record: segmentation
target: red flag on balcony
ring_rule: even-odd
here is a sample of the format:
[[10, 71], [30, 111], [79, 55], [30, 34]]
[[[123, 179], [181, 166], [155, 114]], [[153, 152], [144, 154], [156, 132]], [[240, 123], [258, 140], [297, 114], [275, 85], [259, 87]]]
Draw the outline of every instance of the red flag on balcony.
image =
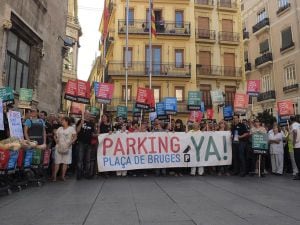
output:
[[104, 11], [103, 26], [102, 41], [103, 43], [108, 34], [108, 30], [109, 16], [110, 16], [109, 14], [109, 10], [106, 3], [106, 0], [104, 2]]
[[155, 20], [155, 16], [153, 6], [152, 0], [150, 0], [151, 2], [150, 6], [151, 4], [151, 32], [152, 36], [156, 37], [156, 29]]

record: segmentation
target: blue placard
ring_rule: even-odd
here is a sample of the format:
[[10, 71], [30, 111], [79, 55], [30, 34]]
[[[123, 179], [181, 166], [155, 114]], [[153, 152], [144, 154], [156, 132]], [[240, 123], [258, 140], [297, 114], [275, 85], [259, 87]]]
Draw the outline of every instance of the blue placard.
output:
[[17, 151], [12, 151], [11, 149], [10, 153], [10, 157], [8, 163], [7, 169], [10, 170], [14, 170], [16, 166], [17, 161], [19, 152]]
[[163, 102], [159, 102], [161, 103], [157, 103], [156, 106], [156, 110], [157, 116], [164, 116], [165, 114], [165, 103]]
[[164, 99], [165, 105], [165, 111], [168, 112], [177, 112], [177, 98], [172, 97], [168, 97]]
[[233, 110], [232, 106], [225, 106], [223, 109], [223, 113], [225, 121], [226, 120], [231, 120], [233, 117]]
[[29, 168], [31, 166], [32, 162], [33, 154], [33, 150], [26, 150], [25, 153], [24, 164], [24, 168]]
[[98, 92], [99, 90], [99, 86], [100, 86], [99, 82], [94, 82], [94, 88], [95, 96], [97, 97]]
[[203, 101], [201, 103], [201, 112], [203, 112], [204, 114], [205, 110], [205, 105]]

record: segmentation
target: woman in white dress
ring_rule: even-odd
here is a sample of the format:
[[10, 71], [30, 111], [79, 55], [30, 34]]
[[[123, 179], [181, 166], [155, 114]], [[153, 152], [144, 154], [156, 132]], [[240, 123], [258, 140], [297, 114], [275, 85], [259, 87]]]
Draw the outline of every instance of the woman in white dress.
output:
[[283, 157], [284, 153], [283, 140], [284, 137], [282, 133], [279, 129], [278, 125], [276, 123], [273, 128], [273, 132], [270, 132], [269, 134], [270, 150], [271, 159], [272, 169], [273, 174], [278, 175], [282, 175], [283, 171], [284, 158]]
[[61, 122], [62, 123], [62, 127], [60, 127], [57, 131], [55, 135], [56, 146], [55, 155], [55, 172], [53, 177], [53, 181], [56, 181], [56, 177], [59, 169], [61, 163], [62, 165], [62, 173], [61, 178], [64, 182], [65, 180], [65, 176], [68, 165], [72, 163], [72, 145], [76, 140], [77, 136], [74, 127], [70, 126], [71, 125], [71, 121], [69, 117], [64, 117]]

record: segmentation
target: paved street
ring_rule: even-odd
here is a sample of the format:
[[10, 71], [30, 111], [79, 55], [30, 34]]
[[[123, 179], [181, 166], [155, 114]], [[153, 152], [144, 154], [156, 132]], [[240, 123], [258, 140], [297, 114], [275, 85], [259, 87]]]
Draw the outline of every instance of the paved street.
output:
[[269, 176], [263, 179], [259, 179], [255, 177], [217, 177], [207, 176], [205, 177], [135, 177], [121, 178], [113, 177], [108, 179], [100, 178], [93, 180], [86, 180], [78, 181], [71, 179], [66, 182], [48, 183], [41, 188], [30, 188], [9, 196], [0, 197], [0, 224], [7, 225], [120, 225], [232, 225], [293, 225], [300, 224], [300, 181], [294, 181], [289, 177], [279, 177]]

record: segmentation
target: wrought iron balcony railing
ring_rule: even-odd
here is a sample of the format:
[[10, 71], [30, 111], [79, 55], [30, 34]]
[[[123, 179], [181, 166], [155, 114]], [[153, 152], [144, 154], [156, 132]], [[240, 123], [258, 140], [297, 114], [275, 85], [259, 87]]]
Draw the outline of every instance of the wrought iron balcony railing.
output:
[[233, 0], [219, 0], [218, 2], [218, 6], [220, 7], [233, 9], [237, 9], [237, 2]]
[[282, 6], [278, 9], [276, 13], [277, 13], [277, 15], [289, 8], [290, 8], [291, 4], [290, 3], [286, 3], [286, 4]]
[[216, 40], [216, 34], [215, 30], [198, 29], [197, 29], [196, 32], [196, 38], [199, 39], [214, 40]]
[[225, 66], [226, 67], [211, 65], [205, 65], [197, 64], [196, 69], [196, 74], [199, 76], [225, 76], [230, 77], [228, 76], [237, 77], [241, 77], [242, 73], [242, 72], [241, 68], [237, 67], [233, 67]]
[[247, 62], [246, 64], [245, 62], [245, 69], [246, 73], [247, 71], [251, 71], [252, 69], [252, 67], [251, 63]]
[[285, 92], [289, 91], [296, 90], [299, 88], [299, 84], [297, 83], [289, 85], [288, 85], [284, 87], [283, 88], [284, 93]]
[[249, 32], [245, 31], [243, 33], [243, 40], [249, 39]]
[[276, 99], [276, 93], [273, 89], [272, 91], [268, 91], [263, 93], [260, 93], [257, 98], [258, 103], [259, 102], [263, 101]]
[[230, 32], [223, 31], [219, 32], [219, 39], [220, 41], [233, 42], [239, 42], [240, 40], [240, 35], [239, 33], [231, 32]]
[[[171, 22], [162, 21], [159, 21], [155, 22], [156, 31], [157, 35], [161, 35], [180, 36], [189, 36], [191, 35], [190, 24], [189, 22], [183, 22], [179, 21]], [[149, 24], [147, 21], [141, 20], [130, 20], [128, 24], [128, 30], [129, 34], [140, 34], [142, 35], [149, 34]], [[125, 34], [126, 32], [126, 20], [119, 20], [118, 23], [118, 33], [121, 34]]]
[[269, 18], [266, 18], [262, 20], [252, 27], [253, 31], [253, 33], [255, 33], [261, 29], [266, 26], [269, 26], [270, 25]]
[[[165, 77], [184, 77], [188, 78], [191, 77], [191, 65], [189, 64], [175, 63], [158, 63], [154, 62], [152, 66], [152, 76], [156, 77], [160, 76]], [[149, 74], [149, 62], [135, 61], [131, 61], [133, 62], [129, 62], [128, 73], [129, 76], [148, 76]], [[107, 75], [110, 76], [124, 76], [125, 74], [125, 64], [124, 62], [116, 61], [110, 61], [107, 66]]]
[[257, 67], [267, 62], [271, 62], [273, 61], [273, 57], [271, 52], [270, 52], [263, 54], [263, 55], [256, 58], [255, 61], [255, 66]]
[[212, 6], [214, 5], [214, 1], [212, 0], [195, 0], [195, 4], [197, 5], [201, 5]]

